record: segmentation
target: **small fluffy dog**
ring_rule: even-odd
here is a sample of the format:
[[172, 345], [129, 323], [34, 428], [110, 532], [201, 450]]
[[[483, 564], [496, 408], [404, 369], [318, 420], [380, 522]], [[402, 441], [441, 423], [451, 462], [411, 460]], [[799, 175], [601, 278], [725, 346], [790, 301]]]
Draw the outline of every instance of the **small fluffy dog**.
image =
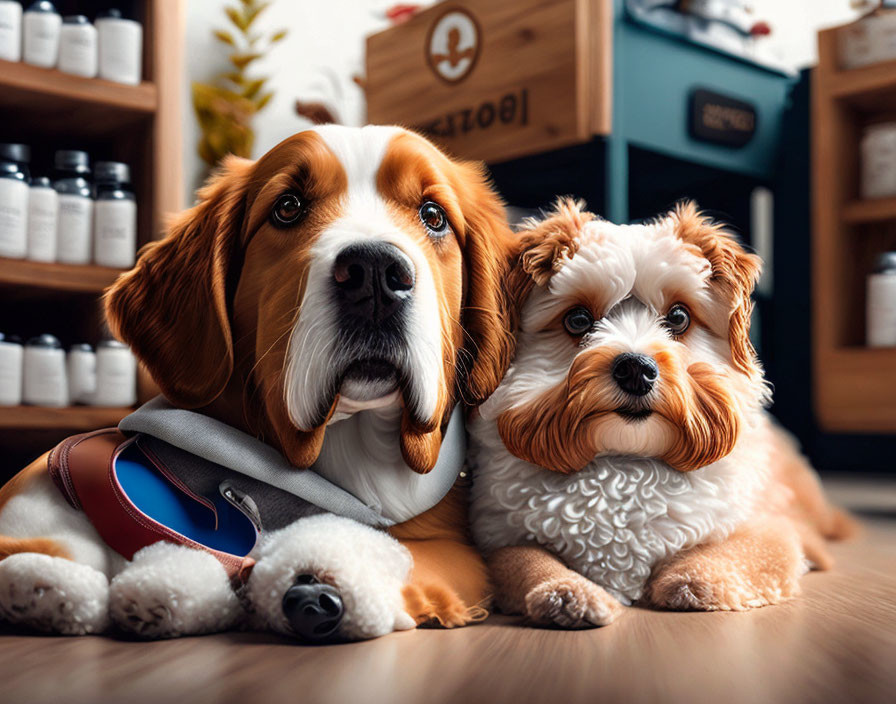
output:
[[642, 601], [663, 609], [740, 610], [778, 602], [798, 593], [798, 579], [810, 565], [826, 569], [831, 563], [823, 539], [845, 536], [852, 520], [826, 503], [815, 474], [763, 411], [770, 394], [749, 339], [750, 297], [760, 270], [760, 259], [744, 251], [728, 233], [687, 204], [647, 225], [619, 226], [597, 218], [568, 201], [525, 234], [515, 285], [521, 308], [518, 345], [513, 364], [496, 392], [482, 405], [472, 426], [473, 536], [487, 553], [501, 608], [539, 623], [573, 627], [609, 624], [620, 612], [620, 606]]
[[[275, 447], [299, 473], [311, 469], [393, 521], [388, 534], [334, 515], [311, 516], [278, 530], [266, 531], [248, 557], [257, 562], [243, 591], [258, 626], [293, 635], [297, 619], [318, 620], [344, 638], [372, 637], [429, 620], [456, 627], [480, 616], [489, 591], [485, 565], [468, 538], [466, 498], [456, 487], [426, 511], [411, 479], [433, 475], [455, 406], [481, 402], [498, 386], [513, 351], [502, 283], [515, 250], [501, 202], [477, 165], [451, 160], [422, 137], [397, 127], [348, 128], [329, 125], [295, 134], [254, 162], [232, 157], [201, 192], [199, 204], [174, 220], [166, 238], [145, 246], [135, 268], [118, 279], [105, 297], [111, 327], [133, 348], [172, 405], [200, 412]], [[0, 619], [65, 634], [97, 633], [112, 625], [150, 639], [232, 628], [242, 617], [242, 607], [220, 562], [207, 552], [161, 540], [142, 549], [129, 560], [105, 543], [85, 513], [70, 505], [50, 477], [46, 454], [0, 489]], [[336, 588], [344, 606], [336, 610], [333, 599], [305, 609], [286, 604], [283, 595], [294, 587], [320, 585]]]

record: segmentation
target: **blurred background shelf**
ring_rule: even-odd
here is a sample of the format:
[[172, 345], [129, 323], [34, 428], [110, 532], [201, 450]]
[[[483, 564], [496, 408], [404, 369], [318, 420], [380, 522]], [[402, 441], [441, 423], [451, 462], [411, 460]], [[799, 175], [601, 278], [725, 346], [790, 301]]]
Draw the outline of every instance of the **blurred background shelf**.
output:
[[38, 262], [0, 257], [0, 288], [17, 287], [47, 291], [94, 293], [100, 294], [121, 274], [123, 270], [95, 265], [74, 265]]
[[145, 81], [136, 87], [94, 78], [90, 79], [71, 75], [54, 69], [47, 69], [20, 62], [0, 61], [0, 110], [12, 109], [33, 113], [38, 120], [58, 130], [60, 115], [64, 115], [67, 122], [92, 131], [103, 132], [133, 123], [154, 113], [159, 105], [156, 85]]
[[860, 224], [892, 220], [896, 220], [896, 197], [862, 200], [854, 200], [846, 203], [843, 209], [843, 221], [848, 224]]
[[[121, 0], [122, 11], [143, 26], [143, 82], [135, 86], [79, 77], [22, 63], [0, 62], [0, 142], [16, 142], [31, 145], [33, 175], [46, 175], [57, 149], [87, 150], [94, 165], [97, 161], [119, 161], [129, 164], [138, 211], [138, 248], [161, 235], [165, 218], [183, 207], [183, 184], [183, 31], [185, 4], [182, 0]], [[0, 258], [0, 331], [27, 339], [46, 332], [56, 335], [65, 347], [84, 342], [94, 345], [109, 335], [100, 296], [121, 272], [107, 267], [52, 264]], [[62, 408], [17, 407], [0, 409], [0, 482], [71, 433], [115, 425], [131, 409], [82, 407]], [[63, 15], [96, 11], [78, 0], [58, 0], [55, 4]], [[140, 370], [137, 397], [143, 402], [156, 392], [150, 379]]]
[[31, 406], [16, 406], [12, 407], [0, 407], [0, 429], [10, 430], [23, 429], [58, 429], [87, 431], [100, 428], [116, 426], [122, 418], [132, 412], [133, 408], [76, 406], [70, 407], [54, 408]]

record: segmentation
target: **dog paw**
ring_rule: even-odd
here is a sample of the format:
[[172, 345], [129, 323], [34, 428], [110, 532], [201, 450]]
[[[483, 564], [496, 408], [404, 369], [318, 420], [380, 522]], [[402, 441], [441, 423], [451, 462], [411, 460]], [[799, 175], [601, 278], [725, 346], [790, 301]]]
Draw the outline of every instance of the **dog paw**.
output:
[[670, 569], [658, 575], [648, 587], [647, 602], [657, 608], [686, 611], [742, 611], [781, 602], [799, 594], [798, 571], [787, 574], [765, 573], [757, 580], [734, 569], [720, 569], [698, 571]]
[[622, 610], [622, 605], [597, 584], [578, 574], [551, 579], [533, 589], [525, 597], [526, 615], [532, 622], [541, 625], [554, 625], [571, 629], [608, 625], [618, 617]]
[[31, 553], [11, 555], [0, 563], [0, 615], [7, 621], [45, 632], [66, 635], [82, 635], [106, 631], [108, 624], [108, 582], [105, 575], [88, 566], [75, 563], [66, 559]]
[[450, 628], [462, 626], [472, 622], [483, 620], [488, 614], [484, 608], [476, 606], [468, 607], [460, 597], [452, 590], [443, 586], [411, 583], [405, 586], [402, 591], [404, 602], [404, 608], [409, 617], [409, 627], [416, 625], [432, 625]]
[[144, 639], [158, 639], [221, 631], [234, 626], [242, 611], [238, 599], [221, 564], [210, 554], [182, 546], [159, 542], [136, 553], [133, 562], [112, 580], [110, 587], [110, 613], [115, 623], [123, 630]]
[[321, 515], [306, 518], [267, 536], [253, 555], [257, 560], [247, 586], [246, 597], [255, 626], [306, 639], [358, 640], [376, 637], [414, 626], [414, 622], [403, 609], [402, 588], [411, 569], [411, 558], [407, 550], [385, 532], [334, 515]]

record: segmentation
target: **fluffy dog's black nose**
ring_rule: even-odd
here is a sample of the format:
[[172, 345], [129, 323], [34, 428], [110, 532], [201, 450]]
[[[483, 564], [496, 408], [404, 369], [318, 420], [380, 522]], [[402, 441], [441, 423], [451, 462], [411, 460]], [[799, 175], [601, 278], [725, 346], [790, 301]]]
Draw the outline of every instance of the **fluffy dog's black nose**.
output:
[[338, 254], [333, 269], [333, 278], [343, 312], [379, 323], [394, 315], [412, 295], [415, 282], [415, 270], [410, 258], [393, 245], [385, 243], [351, 245]]
[[336, 588], [330, 585], [321, 583], [311, 575], [301, 575], [295, 584], [286, 591], [282, 601], [282, 610], [293, 631], [301, 638], [308, 641], [321, 641], [330, 638], [337, 630], [341, 622], [344, 612], [343, 602]]
[[648, 356], [642, 354], [624, 353], [615, 358], [612, 367], [612, 376], [620, 388], [627, 393], [637, 396], [643, 396], [650, 392], [655, 384], [659, 374], [656, 362]]

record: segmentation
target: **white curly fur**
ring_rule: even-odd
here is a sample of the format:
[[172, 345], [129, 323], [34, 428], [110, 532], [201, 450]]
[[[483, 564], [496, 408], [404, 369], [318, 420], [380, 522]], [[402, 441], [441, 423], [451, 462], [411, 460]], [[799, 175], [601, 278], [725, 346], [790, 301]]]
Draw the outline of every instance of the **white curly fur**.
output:
[[249, 580], [246, 597], [254, 614], [255, 625], [287, 634], [292, 633], [281, 607], [283, 596], [299, 574], [313, 574], [319, 581], [336, 586], [343, 600], [345, 612], [338, 635], [348, 639], [361, 639], [377, 637], [393, 631], [414, 628], [415, 622], [404, 610], [402, 588], [410, 572], [412, 561], [410, 554], [400, 543], [384, 532], [332, 515], [321, 515], [304, 519], [264, 537], [256, 556], [258, 561]]
[[186, 547], [162, 542], [158, 542], [137, 552], [124, 570], [113, 578], [110, 587], [110, 610], [112, 619], [119, 627], [140, 637], [151, 639], [179, 637], [183, 635], [219, 632], [235, 626], [242, 614], [242, 608], [223, 566], [211, 554]]
[[10, 556], [0, 562], [0, 617], [14, 623], [26, 625], [39, 630], [68, 635], [81, 635], [104, 632], [108, 626], [109, 584], [105, 575], [91, 567], [62, 558], [33, 553], [23, 553]]

